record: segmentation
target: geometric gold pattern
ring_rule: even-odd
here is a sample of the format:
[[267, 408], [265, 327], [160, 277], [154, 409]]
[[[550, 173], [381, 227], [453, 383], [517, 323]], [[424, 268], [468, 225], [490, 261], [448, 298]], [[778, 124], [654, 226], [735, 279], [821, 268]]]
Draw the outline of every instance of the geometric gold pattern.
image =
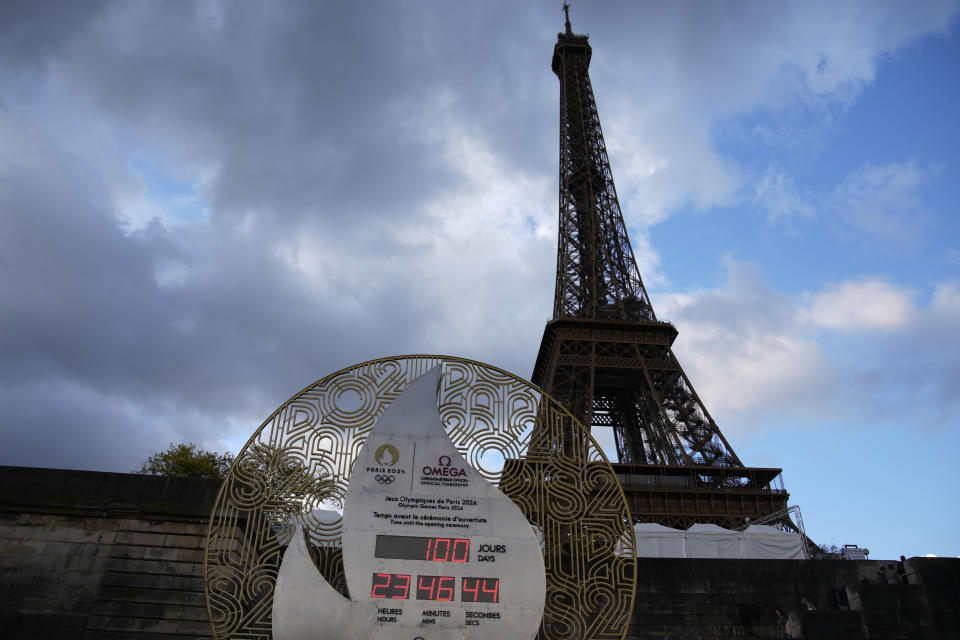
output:
[[564, 407], [527, 381], [501, 369], [480, 362], [440, 355], [412, 355], [378, 359], [351, 366], [317, 381], [290, 398], [259, 427], [235, 459], [213, 508], [205, 554], [205, 584], [208, 609], [215, 638], [271, 638], [273, 592], [282, 555], [294, 532], [294, 520], [306, 531], [317, 570], [340, 592], [347, 595], [340, 549], [342, 520], [335, 513], [325, 519], [313, 517], [314, 508], [341, 508], [353, 463], [375, 422], [412, 381], [442, 363], [438, 412], [452, 442], [476, 470], [510, 497], [542, 535], [547, 587], [544, 617], [538, 637], [547, 640], [566, 638], [623, 639], [626, 634], [634, 600], [636, 563], [632, 523], [626, 500], [610, 464], [595, 441]]

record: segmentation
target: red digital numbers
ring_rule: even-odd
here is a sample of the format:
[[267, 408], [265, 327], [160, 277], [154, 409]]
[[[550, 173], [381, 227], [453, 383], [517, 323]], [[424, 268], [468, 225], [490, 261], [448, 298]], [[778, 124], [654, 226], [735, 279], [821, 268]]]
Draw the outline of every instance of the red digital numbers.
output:
[[441, 562], [467, 562], [469, 558], [470, 540], [466, 538], [439, 538], [416, 536], [377, 535], [374, 552], [375, 558], [410, 560], [421, 560]]
[[455, 578], [451, 576], [418, 576], [417, 589], [417, 600], [453, 601], [454, 596], [455, 582]]
[[374, 573], [372, 579], [371, 598], [406, 599], [409, 597], [409, 592], [411, 576], [406, 574]]
[[[372, 579], [371, 597], [381, 599], [408, 599], [411, 585], [411, 576], [407, 574], [373, 573]], [[499, 603], [499, 578], [471, 577], [463, 577], [461, 585], [461, 601], [468, 603]], [[454, 601], [456, 578], [451, 576], [429, 576], [419, 575], [417, 580], [416, 591], [416, 600], [444, 601]]]
[[444, 538], [428, 538], [426, 552], [425, 560], [443, 562], [464, 562], [468, 561], [470, 540], [468, 539]]
[[499, 578], [463, 577], [462, 582], [461, 602], [472, 602], [499, 603]]

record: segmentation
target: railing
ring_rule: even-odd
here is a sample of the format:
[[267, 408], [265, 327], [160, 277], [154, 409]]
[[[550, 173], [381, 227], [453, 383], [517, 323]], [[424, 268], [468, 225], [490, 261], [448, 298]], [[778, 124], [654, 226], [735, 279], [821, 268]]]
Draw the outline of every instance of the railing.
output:
[[714, 489], [734, 491], [757, 491], [773, 494], [786, 494], [780, 469], [759, 469], [736, 467], [699, 467], [695, 466], [677, 467], [664, 467], [657, 465], [623, 465], [615, 464], [614, 469], [619, 482], [625, 488], [635, 487], [648, 489], [653, 488], [682, 489]]
[[774, 512], [766, 516], [753, 519], [749, 519], [749, 521], [735, 530], [742, 531], [752, 525], [772, 525], [777, 526], [786, 531], [795, 531], [799, 533], [806, 542], [805, 549], [808, 559], [821, 549], [806, 534], [801, 511], [799, 505], [792, 505], [785, 509]]

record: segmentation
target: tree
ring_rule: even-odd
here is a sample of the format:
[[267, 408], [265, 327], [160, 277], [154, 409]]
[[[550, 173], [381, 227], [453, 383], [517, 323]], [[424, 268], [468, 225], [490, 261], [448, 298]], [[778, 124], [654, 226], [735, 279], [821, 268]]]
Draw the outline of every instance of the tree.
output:
[[194, 443], [184, 444], [171, 443], [166, 451], [155, 453], [148, 458], [137, 473], [154, 475], [221, 480], [225, 478], [233, 462], [233, 454], [228, 452], [221, 454], [200, 449]]
[[318, 469], [311, 472], [300, 455], [291, 450], [262, 443], [256, 443], [244, 450], [236, 463], [237, 469], [233, 481], [238, 485], [247, 485], [241, 492], [252, 503], [257, 503], [267, 518], [276, 525], [288, 522], [294, 516], [306, 514], [332, 496], [336, 486], [325, 471]]

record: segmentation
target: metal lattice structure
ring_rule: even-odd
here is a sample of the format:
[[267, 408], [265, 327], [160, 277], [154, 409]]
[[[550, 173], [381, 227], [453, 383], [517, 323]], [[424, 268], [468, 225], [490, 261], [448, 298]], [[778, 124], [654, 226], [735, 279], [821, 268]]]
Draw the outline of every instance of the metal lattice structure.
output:
[[[601, 449], [563, 406], [524, 379], [489, 365], [449, 356], [419, 355], [379, 359], [352, 366], [321, 379], [290, 398], [263, 423], [239, 453], [223, 485], [212, 513], [205, 557], [205, 584], [210, 618], [216, 638], [270, 639], [273, 597], [280, 560], [295, 530], [305, 531], [314, 563], [327, 582], [348, 597], [341, 552], [342, 518], [329, 510], [320, 519], [313, 508], [342, 502], [356, 457], [377, 420], [410, 383], [438, 364], [443, 367], [438, 399], [439, 415], [452, 442], [478, 472], [509, 496], [541, 534], [548, 589], [539, 639], [586, 638], [622, 640], [627, 633], [636, 585], [635, 544], [630, 514], [622, 488]], [[578, 447], [559, 447], [560, 433], [577, 433]]]
[[559, 35], [551, 67], [560, 80], [560, 239], [558, 249], [556, 286], [553, 317], [595, 320], [633, 321], [657, 321], [638, 270], [621, 213], [588, 72], [591, 50], [586, 36], [571, 34], [569, 30]]
[[[547, 323], [531, 380], [565, 404], [587, 428], [612, 427], [620, 463], [734, 469], [744, 467], [702, 402], [671, 349], [678, 332], [672, 324], [657, 319], [641, 278], [631, 247], [616, 192], [588, 70], [592, 52], [587, 35], [573, 34], [567, 12], [566, 31], [558, 34], [551, 65], [560, 82], [559, 235], [553, 320]], [[675, 517], [643, 517], [644, 509], [631, 503], [635, 516], [674, 525], [697, 521], [696, 513]], [[712, 514], [707, 520], [729, 525], [743, 518], [737, 507], [731, 506], [727, 515]], [[758, 509], [776, 508], [787, 494], [783, 491], [776, 500]], [[770, 480], [752, 488], [770, 494]], [[741, 488], [751, 482], [742, 473]], [[668, 477], [658, 471], [650, 477]]]

